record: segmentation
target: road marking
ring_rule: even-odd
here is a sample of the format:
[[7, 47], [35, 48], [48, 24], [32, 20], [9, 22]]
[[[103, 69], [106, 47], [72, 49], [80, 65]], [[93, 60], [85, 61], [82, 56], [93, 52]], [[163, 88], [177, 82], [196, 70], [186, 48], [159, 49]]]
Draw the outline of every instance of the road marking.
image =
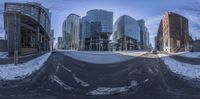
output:
[[152, 69], [149, 67], [147, 67], [149, 72], [152, 74], [154, 73]]
[[50, 75], [50, 78], [52, 82], [56, 82], [57, 83], [61, 86], [66, 90], [73, 90], [74, 88], [64, 83], [55, 75]]
[[81, 86], [88, 87], [90, 85], [88, 84], [84, 81], [79, 78], [69, 69], [63, 65], [61, 65], [62, 68], [71, 73], [73, 77], [76, 82], [81, 84]]
[[87, 95], [111, 95], [119, 93], [123, 93], [124, 92], [129, 91], [129, 89], [132, 89], [130, 88], [135, 87], [139, 85], [137, 82], [138, 81], [132, 80], [130, 85], [129, 86], [117, 87], [99, 87], [96, 89], [87, 93]]
[[61, 66], [62, 68], [71, 73], [72, 73], [72, 71], [64, 66], [62, 64]]
[[87, 87], [90, 85], [80, 79], [73, 73], [73, 75], [72, 73], [73, 77], [78, 84], [79, 82], [82, 86]]
[[149, 80], [149, 78], [148, 78], [144, 80], [144, 82], [148, 82]]
[[54, 74], [58, 74], [57, 73], [60, 67], [60, 63], [59, 62], [57, 66]]

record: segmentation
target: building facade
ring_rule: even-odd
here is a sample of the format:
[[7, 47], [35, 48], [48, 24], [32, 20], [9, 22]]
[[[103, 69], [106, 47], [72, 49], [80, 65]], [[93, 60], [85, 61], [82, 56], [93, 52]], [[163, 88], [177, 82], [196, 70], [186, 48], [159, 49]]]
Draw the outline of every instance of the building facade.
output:
[[50, 36], [50, 50], [53, 51], [54, 47], [54, 38], [55, 40], [54, 35], [54, 31], [55, 30], [51, 29]]
[[192, 44], [192, 51], [196, 52], [200, 52], [200, 40], [194, 40]]
[[64, 49], [73, 50], [78, 50], [80, 46], [79, 47], [80, 43], [80, 16], [79, 16], [75, 14], [71, 14], [69, 15], [68, 15], [66, 20], [64, 20], [63, 25], [63, 45]]
[[4, 16], [4, 27], [6, 34], [6, 35], [8, 42], [7, 41], [8, 53], [12, 56], [16, 51], [19, 55], [23, 55], [35, 53], [42, 51], [46, 51], [50, 50], [50, 33], [51, 19], [50, 21], [51, 14], [48, 9], [42, 6], [41, 4], [32, 2], [30, 3], [5, 3]]
[[125, 15], [122, 16], [118, 19], [117, 20], [114, 25], [113, 31], [112, 38], [113, 41], [117, 42], [116, 49], [117, 50], [131, 50], [138, 49], [138, 42], [142, 41], [141, 40], [140, 35], [140, 28], [137, 21], [133, 18], [129, 16]]
[[180, 15], [172, 12], [167, 12], [163, 17], [160, 23], [157, 35], [157, 49], [163, 51], [169, 52], [173, 52], [186, 51], [190, 49], [190, 40], [188, 24], [188, 19], [183, 16]]
[[149, 33], [147, 27], [145, 25], [145, 21], [143, 20], [138, 20], [138, 22], [140, 29], [140, 36], [139, 49], [148, 49], [149, 47]]
[[[62, 26], [62, 39], [63, 37], [62, 44], [63, 45], [62, 48], [65, 49], [70, 48], [70, 37], [68, 33], [67, 32], [67, 22], [68, 21], [64, 20]], [[59, 44], [58, 43], [58, 45], [59, 45]]]
[[163, 26], [162, 21], [161, 19], [159, 26], [156, 38], [155, 43], [155, 49], [161, 51], [163, 51]]
[[59, 49], [63, 49], [63, 38], [62, 37], [58, 37], [57, 48]]
[[91, 30], [91, 26], [90, 22], [87, 21], [86, 17], [82, 17], [80, 23], [80, 50], [89, 50], [90, 49], [89, 46], [85, 46], [87, 45], [91, 44], [90, 43], [88, 39], [90, 38]]
[[82, 31], [82, 32], [84, 35], [84, 46], [85, 50], [89, 50], [104, 51], [108, 50], [109, 42], [110, 35], [112, 34], [113, 26], [113, 12], [103, 10], [99, 9], [96, 9], [88, 11], [86, 15], [83, 19], [83, 24], [87, 26], [83, 26]]

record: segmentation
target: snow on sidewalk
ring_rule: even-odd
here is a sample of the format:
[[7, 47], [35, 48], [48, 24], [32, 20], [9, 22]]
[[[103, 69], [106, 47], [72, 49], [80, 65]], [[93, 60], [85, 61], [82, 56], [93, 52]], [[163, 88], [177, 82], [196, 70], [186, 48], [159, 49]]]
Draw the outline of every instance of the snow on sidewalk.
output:
[[142, 55], [143, 54], [147, 52], [111, 52], [107, 51], [103, 52], [87, 51], [89, 52], [81, 51], [67, 51], [69, 52], [64, 52], [64, 54], [72, 58], [83, 61], [91, 63], [100, 64], [114, 63], [126, 61]]
[[49, 53], [45, 54], [36, 58], [25, 63], [20, 64], [16, 66], [13, 64], [0, 65], [0, 79], [7, 80], [17, 80], [22, 79], [30, 75], [34, 72], [40, 69], [47, 60], [51, 54], [52, 53]]
[[186, 51], [184, 52], [172, 53], [172, 55], [177, 55], [190, 58], [200, 58], [200, 52], [192, 52]]
[[172, 72], [173, 72], [188, 78], [195, 79], [197, 78], [198, 80], [200, 77], [200, 65], [195, 65], [184, 63], [177, 61], [176, 60], [169, 57], [168, 55], [164, 54], [158, 54], [161, 59], [162, 59]]

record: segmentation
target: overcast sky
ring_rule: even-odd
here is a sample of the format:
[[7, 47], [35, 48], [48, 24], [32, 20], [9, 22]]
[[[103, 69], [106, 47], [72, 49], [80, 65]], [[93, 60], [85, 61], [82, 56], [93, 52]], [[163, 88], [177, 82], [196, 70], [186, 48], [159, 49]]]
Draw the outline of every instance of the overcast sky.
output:
[[48, 8], [49, 8], [52, 13], [52, 24], [51, 28], [54, 29], [55, 33], [55, 37], [62, 36], [62, 23], [65, 18], [71, 13], [73, 13], [77, 14], [81, 16], [85, 16], [87, 11], [93, 9], [102, 9], [115, 12], [114, 13], [114, 21], [122, 15], [125, 14], [130, 16], [136, 19], [136, 20], [143, 19], [145, 20], [146, 24], [147, 27], [150, 33], [150, 40], [153, 44], [154, 46], [154, 36], [156, 35], [158, 28], [159, 23], [163, 15], [168, 11], [170, 11], [178, 13], [184, 16], [189, 19], [190, 32], [195, 38], [195, 36], [200, 37], [200, 1], [198, 0], [0, 0], [0, 37], [5, 35], [4, 34], [2, 30], [3, 25], [3, 21], [2, 13], [4, 9], [3, 8], [3, 4], [6, 2], [37, 2], [42, 3], [42, 5]]

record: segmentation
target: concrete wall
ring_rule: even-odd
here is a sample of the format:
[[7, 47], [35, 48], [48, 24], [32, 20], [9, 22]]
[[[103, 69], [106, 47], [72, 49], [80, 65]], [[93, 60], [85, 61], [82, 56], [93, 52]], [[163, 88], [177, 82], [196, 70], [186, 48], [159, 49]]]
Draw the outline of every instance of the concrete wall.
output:
[[0, 52], [6, 52], [7, 50], [7, 40], [0, 40]]

